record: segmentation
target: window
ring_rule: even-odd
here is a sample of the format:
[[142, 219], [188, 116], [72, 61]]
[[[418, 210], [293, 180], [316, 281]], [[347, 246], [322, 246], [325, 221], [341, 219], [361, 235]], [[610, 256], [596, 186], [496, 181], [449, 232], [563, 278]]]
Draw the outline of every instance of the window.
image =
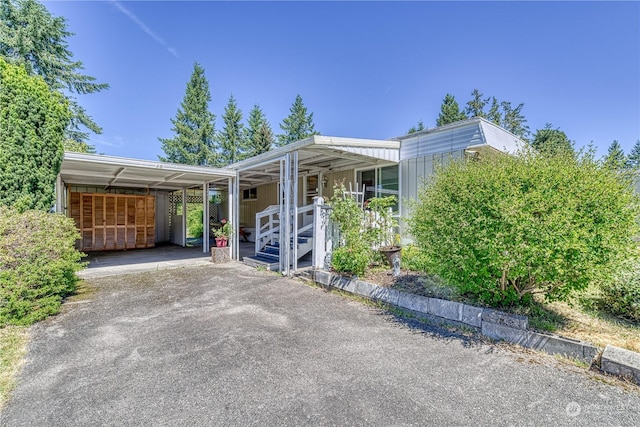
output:
[[[358, 171], [357, 176], [357, 181], [360, 186], [364, 184], [365, 188], [365, 201], [373, 197], [382, 197], [394, 195], [399, 198], [399, 169], [398, 165], [391, 166], [366, 170]], [[397, 211], [399, 205], [396, 205], [393, 210]]]
[[243, 200], [257, 200], [257, 188], [253, 187], [255, 188], [244, 189], [243, 192]]

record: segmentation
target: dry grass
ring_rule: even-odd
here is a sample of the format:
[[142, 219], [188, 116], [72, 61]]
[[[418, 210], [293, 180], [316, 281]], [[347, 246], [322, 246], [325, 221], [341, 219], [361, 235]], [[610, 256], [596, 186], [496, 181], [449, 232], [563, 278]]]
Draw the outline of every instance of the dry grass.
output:
[[8, 400], [8, 398], [15, 385], [15, 379], [23, 364], [29, 338], [28, 327], [9, 326], [0, 329], [0, 410]]
[[566, 303], [555, 302], [546, 305], [547, 309], [556, 313], [564, 319], [564, 323], [554, 332], [564, 336], [589, 342], [599, 347], [604, 347], [609, 344], [614, 346], [628, 349], [636, 352], [640, 352], [640, 326], [611, 316], [596, 312], [586, 312], [578, 306], [571, 306]]

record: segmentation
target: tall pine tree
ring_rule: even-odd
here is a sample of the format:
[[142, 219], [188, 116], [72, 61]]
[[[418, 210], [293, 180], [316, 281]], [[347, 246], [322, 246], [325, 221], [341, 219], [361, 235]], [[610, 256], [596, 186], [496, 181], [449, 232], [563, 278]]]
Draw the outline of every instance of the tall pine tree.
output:
[[621, 146], [617, 140], [614, 140], [610, 146], [604, 160], [606, 166], [612, 169], [622, 169], [626, 166], [627, 162], [627, 158]]
[[640, 167], [640, 140], [637, 140], [627, 158], [627, 167], [630, 168], [639, 169]]
[[502, 115], [500, 109], [500, 105], [496, 97], [490, 97], [491, 103], [490, 108], [487, 114], [486, 118], [493, 123], [500, 126], [502, 122]]
[[275, 143], [274, 136], [271, 127], [267, 121], [265, 116], [259, 105], [255, 104], [248, 117], [247, 142], [248, 150], [247, 155], [250, 157], [261, 154], [270, 150]]
[[420, 119], [417, 125], [410, 128], [407, 132], [407, 134], [409, 134], [421, 131], [425, 129], [424, 123], [423, 123], [422, 119]]
[[558, 129], [553, 129], [551, 123], [547, 123], [543, 129], [537, 130], [530, 145], [539, 152], [549, 155], [552, 155], [569, 152], [573, 154], [574, 150], [573, 145], [564, 132]]
[[313, 113], [307, 113], [307, 109], [304, 105], [301, 96], [297, 95], [293, 104], [290, 109], [290, 115], [284, 119], [280, 126], [280, 127], [284, 132], [284, 134], [278, 135], [278, 145], [281, 146], [307, 138], [313, 135], [320, 134], [315, 129], [313, 121]]
[[186, 93], [174, 119], [170, 119], [173, 126], [172, 130], [176, 136], [172, 138], [158, 138], [161, 143], [165, 156], [159, 156], [160, 161], [195, 165], [216, 165], [216, 158], [214, 149], [215, 137], [215, 115], [208, 110], [211, 97], [208, 81], [205, 76], [205, 70], [198, 63], [194, 63], [194, 68], [186, 89]]
[[441, 110], [436, 122], [437, 126], [441, 126], [458, 121], [466, 119], [468, 117], [461, 110], [454, 96], [450, 94], [446, 94], [441, 105]]
[[521, 112], [524, 106], [523, 102], [514, 108], [511, 106], [511, 102], [504, 101], [501, 102], [502, 112], [502, 121], [500, 125], [505, 129], [525, 141], [527, 141], [530, 133], [529, 128], [526, 124], [527, 121]]
[[489, 100], [490, 99], [483, 99], [483, 95], [478, 89], [474, 89], [471, 94], [472, 98], [467, 104], [465, 111], [465, 113], [469, 118], [480, 117], [484, 118], [488, 115], [483, 111]]
[[242, 112], [238, 107], [235, 98], [231, 94], [223, 116], [224, 127], [218, 137], [219, 146], [218, 147], [218, 166], [225, 166], [247, 158], [247, 145], [245, 137], [244, 125], [241, 123], [242, 119]]
[[[67, 38], [74, 35], [66, 29], [65, 19], [61, 17], [53, 17], [43, 5], [34, 0], [0, 0], [0, 55], [10, 62], [23, 65], [29, 74], [41, 76], [51, 89], [58, 91], [67, 98], [72, 117], [66, 130], [66, 138], [78, 142], [88, 139], [89, 131], [98, 134], [103, 131], [71, 94], [85, 94], [98, 92], [108, 88], [108, 84], [97, 83], [95, 78], [81, 73], [83, 66], [82, 62], [73, 59], [73, 54], [68, 48]], [[91, 150], [90, 146], [82, 149]]]

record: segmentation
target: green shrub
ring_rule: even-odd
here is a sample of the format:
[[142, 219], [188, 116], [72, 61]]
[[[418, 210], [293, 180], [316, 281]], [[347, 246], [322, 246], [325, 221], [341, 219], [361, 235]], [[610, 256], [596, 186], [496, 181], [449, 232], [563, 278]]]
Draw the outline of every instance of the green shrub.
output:
[[189, 209], [187, 215], [187, 231], [188, 237], [199, 238], [203, 236], [203, 209], [200, 207], [192, 209]]
[[403, 268], [414, 271], [425, 273], [429, 270], [428, 266], [429, 264], [428, 260], [424, 253], [415, 245], [407, 245], [402, 248], [401, 257], [401, 264]]
[[332, 254], [332, 268], [338, 272], [351, 274], [357, 276], [362, 276], [369, 265], [371, 261], [371, 249], [365, 244], [351, 244], [347, 246], [340, 247], [335, 249]]
[[77, 251], [74, 246], [76, 241], [80, 236], [72, 220], [61, 215], [37, 211], [27, 211], [22, 214], [13, 209], [0, 206], [0, 326], [8, 324], [27, 325], [58, 312], [63, 298], [75, 290], [77, 282], [76, 272], [83, 266], [79, 263], [83, 254]]
[[478, 161], [458, 161], [438, 170], [421, 190], [408, 222], [416, 243], [424, 253], [430, 271], [459, 287], [461, 291], [493, 305], [506, 305], [528, 301], [532, 293], [543, 293], [548, 300], [565, 300], [572, 291], [584, 288], [593, 282], [617, 270], [623, 261], [635, 256], [637, 247], [631, 237], [638, 234], [639, 203], [630, 181], [622, 174], [606, 168], [589, 153], [576, 155], [560, 154], [552, 157], [523, 151], [514, 156], [502, 155], [488, 155]]
[[622, 317], [640, 324], [640, 263], [632, 263], [611, 279], [601, 281], [600, 287], [602, 298], [600, 308], [614, 315]]
[[352, 197], [344, 197], [345, 188], [343, 183], [338, 182], [334, 187], [334, 196], [331, 201], [331, 212], [330, 217], [338, 226], [340, 234], [340, 247], [333, 249], [331, 263], [334, 270], [343, 273], [347, 273], [359, 276], [363, 274], [368, 265], [371, 263], [372, 258], [371, 243], [366, 239], [367, 235], [364, 231], [364, 211]]

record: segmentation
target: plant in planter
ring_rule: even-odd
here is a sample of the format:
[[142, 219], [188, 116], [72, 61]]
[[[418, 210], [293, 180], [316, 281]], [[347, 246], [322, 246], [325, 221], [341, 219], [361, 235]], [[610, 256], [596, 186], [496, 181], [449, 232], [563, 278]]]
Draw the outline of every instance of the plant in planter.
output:
[[231, 236], [232, 232], [232, 228], [231, 223], [224, 218], [221, 222], [221, 226], [212, 230], [214, 234], [217, 247], [227, 247], [228, 240]]

